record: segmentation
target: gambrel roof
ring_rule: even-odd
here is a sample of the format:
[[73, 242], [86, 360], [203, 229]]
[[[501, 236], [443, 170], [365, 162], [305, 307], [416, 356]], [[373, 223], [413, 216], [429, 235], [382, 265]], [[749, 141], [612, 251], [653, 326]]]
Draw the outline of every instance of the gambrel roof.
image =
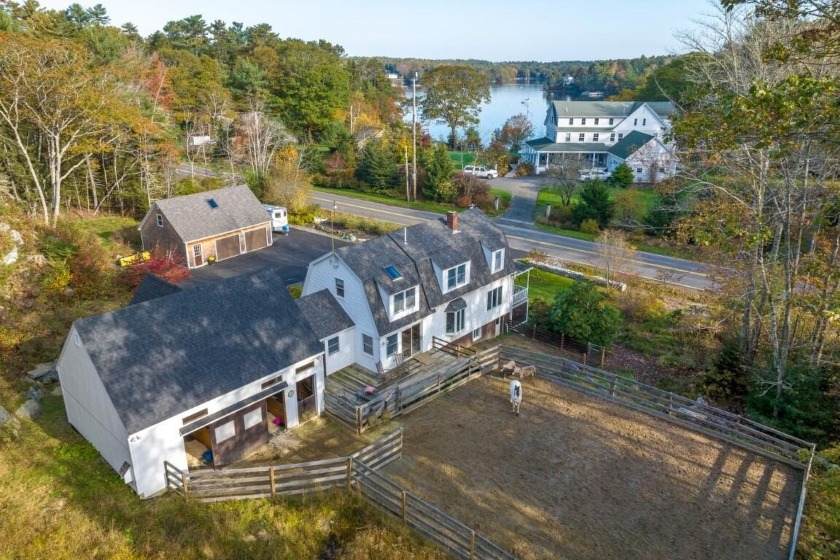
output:
[[160, 213], [185, 243], [192, 241], [213, 237], [270, 222], [269, 216], [259, 201], [247, 185], [231, 187], [155, 201], [141, 223], [141, 227], [150, 218]]
[[[395, 231], [359, 245], [348, 246], [337, 250], [337, 254], [361, 280], [378, 333], [384, 335], [409, 325], [433, 313], [436, 309], [515, 271], [511, 251], [506, 251], [502, 270], [491, 274], [486, 253], [509, 247], [505, 234], [491, 222], [481, 210], [473, 209], [459, 213], [457, 234], [442, 220], [427, 222]], [[392, 295], [414, 286], [418, 286], [418, 311], [390, 322], [388, 314], [388, 301], [383, 301], [382, 294]], [[444, 294], [441, 288], [438, 272], [470, 261], [470, 280], [467, 284]], [[394, 280], [384, 269], [392, 264], [402, 277]]]
[[77, 320], [74, 327], [128, 433], [132, 434], [228, 393], [289, 366], [322, 353], [321, 343], [286, 290], [281, 272], [275, 268], [225, 279], [213, 284], [184, 290], [108, 313]]

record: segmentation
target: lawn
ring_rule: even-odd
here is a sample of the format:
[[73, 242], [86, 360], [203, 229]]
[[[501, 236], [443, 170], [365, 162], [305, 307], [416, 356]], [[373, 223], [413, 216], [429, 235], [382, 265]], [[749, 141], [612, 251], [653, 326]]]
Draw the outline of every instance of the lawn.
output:
[[530, 271], [529, 292], [529, 303], [538, 298], [550, 303], [554, 300], [556, 294], [569, 288], [575, 282], [572, 279], [540, 269], [535, 268]]
[[[610, 188], [611, 197], [614, 198], [615, 194], [619, 192], [625, 192], [632, 193], [634, 201], [638, 202], [640, 208], [644, 208], [645, 213], [655, 206], [661, 197], [657, 191], [651, 187], [643, 187], [632, 186], [625, 188]], [[543, 207], [548, 204], [555, 206], [561, 206], [562, 202], [560, 194], [553, 191], [547, 187], [540, 190], [537, 200], [537, 204], [538, 208]], [[572, 205], [580, 201], [579, 189], [574, 194], [572, 198]]]
[[[407, 208], [442, 214], [452, 210], [460, 211], [464, 208], [459, 208], [451, 204], [440, 203], [428, 201], [413, 201], [409, 203], [405, 200], [384, 194], [362, 192], [350, 189], [339, 189], [323, 187], [316, 187], [315, 190], [322, 193], [331, 194], [397, 207]], [[500, 208], [498, 213], [494, 212], [487, 212], [488, 215], [493, 216], [504, 213], [509, 205], [512, 196], [509, 192], [498, 189], [491, 189], [490, 192], [495, 196], [499, 196], [500, 200]]]

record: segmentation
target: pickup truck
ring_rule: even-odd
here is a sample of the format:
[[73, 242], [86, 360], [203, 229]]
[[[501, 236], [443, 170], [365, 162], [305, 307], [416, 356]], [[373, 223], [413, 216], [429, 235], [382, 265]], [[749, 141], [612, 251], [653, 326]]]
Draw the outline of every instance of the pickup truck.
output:
[[608, 178], [612, 174], [603, 168], [591, 168], [580, 171], [579, 176], [579, 180], [583, 181], [589, 179], [598, 179], [603, 180]]
[[483, 166], [477, 166], [469, 165], [464, 167], [463, 173], [468, 175], [472, 175], [483, 178], [487, 179], [498, 178], [498, 173], [495, 168], [490, 168]]

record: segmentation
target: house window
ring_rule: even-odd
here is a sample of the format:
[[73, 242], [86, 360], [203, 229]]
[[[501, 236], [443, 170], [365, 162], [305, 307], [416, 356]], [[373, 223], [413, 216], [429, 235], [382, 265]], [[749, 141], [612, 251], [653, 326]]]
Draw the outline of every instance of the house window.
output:
[[386, 340], [386, 356], [392, 356], [398, 353], [398, 334], [389, 335]]
[[593, 133], [593, 139], [592, 137], [593, 142], [597, 142], [599, 138], [599, 133]]
[[362, 336], [363, 346], [363, 351], [365, 355], [373, 356], [373, 337], [364, 333]]
[[453, 312], [446, 313], [446, 333], [451, 334], [458, 333], [464, 329], [465, 319], [465, 309], [461, 309]]
[[599, 118], [595, 118], [594, 121], [594, 125], [598, 125], [599, 123]]
[[163, 218], [161, 214], [157, 214], [156, 217], [157, 226], [159, 227], [163, 227]]
[[336, 336], [328, 340], [327, 344], [328, 348], [328, 355], [332, 355], [338, 353], [340, 349], [339, 342], [339, 337]]
[[396, 314], [404, 312], [413, 311], [416, 306], [416, 287], [412, 287], [412, 288], [396, 294], [393, 297], [393, 314]]
[[581, 118], [581, 125], [585, 125], [586, 123], [586, 118]]
[[615, 140], [616, 135], [615, 133], [611, 133], [610, 136], [610, 142], [614, 142]]
[[642, 121], [642, 125], [645, 126], [646, 124], [646, 119], [645, 117]]
[[261, 424], [263, 419], [262, 408], [258, 408], [246, 413], [243, 417], [244, 429], [246, 430]]
[[614, 124], [614, 120], [615, 119], [611, 118], [608, 121], [609, 126]]
[[571, 142], [571, 133], [566, 133], [565, 137], [565, 141], [567, 142]]
[[574, 120], [573, 118], [569, 118], [569, 125], [573, 125], [574, 124]]
[[636, 126], [638, 122], [638, 119], [636, 118], [634, 118], [634, 126]]
[[345, 295], [344, 287], [344, 283], [343, 279], [337, 278], [335, 278], [335, 283], [336, 295], [343, 298]]
[[233, 437], [236, 433], [235, 428], [235, 424], [233, 420], [230, 421], [215, 428], [215, 436], [217, 444], [229, 439]]
[[618, 139], [619, 141], [623, 138], [624, 134], [622, 133], [618, 133]]
[[584, 133], [580, 133], [579, 136], [579, 142], [584, 142], [585, 138], [585, 134]]
[[472, 335], [473, 341], [476, 341], [480, 339], [482, 335], [482, 328], [478, 327], [480, 328], [474, 329]]
[[261, 387], [261, 391], [262, 390], [266, 389], [277, 384], [282, 380], [282, 376], [277, 376], [273, 378], [262, 383]]
[[487, 295], [487, 310], [490, 310], [501, 305], [502, 301], [502, 285], [496, 288], [489, 291]]
[[637, 174], [639, 174], [643, 172], [643, 168], [636, 168], [635, 170]]
[[500, 249], [492, 253], [492, 261], [491, 272], [494, 273], [502, 270], [504, 261], [504, 249]]
[[452, 290], [467, 283], [467, 264], [464, 263], [453, 268], [449, 269], [445, 272], [446, 282], [446, 291]]

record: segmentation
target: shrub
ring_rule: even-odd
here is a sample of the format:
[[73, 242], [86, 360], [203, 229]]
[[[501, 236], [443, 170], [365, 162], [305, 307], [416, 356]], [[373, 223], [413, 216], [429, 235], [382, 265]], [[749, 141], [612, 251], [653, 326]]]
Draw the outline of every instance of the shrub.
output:
[[69, 267], [65, 261], [52, 261], [49, 270], [41, 280], [41, 287], [45, 296], [61, 296], [66, 295], [66, 291], [70, 284], [72, 276]]
[[184, 264], [183, 256], [165, 252], [157, 249], [152, 251], [150, 258], [136, 263], [122, 270], [118, 277], [118, 282], [134, 290], [140, 283], [145, 274], [153, 274], [171, 283], [176, 284], [190, 278], [190, 270]]
[[517, 167], [516, 172], [517, 177], [529, 176], [534, 174], [534, 169], [533, 165], [527, 162], [520, 162]]
[[600, 230], [597, 220], [590, 218], [582, 221], [579, 227], [579, 230], [584, 233], [597, 234], [601, 231]]
[[603, 181], [597, 180], [585, 180], [580, 191], [580, 202], [572, 208], [572, 218], [575, 223], [580, 224], [585, 220], [591, 218], [597, 220], [599, 227], [607, 227], [613, 216], [614, 210], [614, 205], [610, 198], [610, 194], [609, 189]]

